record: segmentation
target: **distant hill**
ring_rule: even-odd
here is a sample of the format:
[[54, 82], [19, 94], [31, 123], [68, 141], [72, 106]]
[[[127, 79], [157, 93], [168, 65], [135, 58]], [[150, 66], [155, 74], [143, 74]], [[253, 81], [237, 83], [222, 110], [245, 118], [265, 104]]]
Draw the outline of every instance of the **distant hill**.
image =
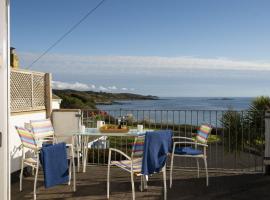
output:
[[72, 108], [83, 109], [96, 109], [96, 105], [99, 104], [112, 104], [116, 101], [123, 100], [154, 100], [159, 98], [155, 96], [147, 95], [148, 96], [143, 95], [128, 93], [111, 93], [101, 92], [87, 91], [65, 90], [53, 90], [53, 93], [58, 96], [62, 99], [61, 108], [67, 108], [74, 109]]

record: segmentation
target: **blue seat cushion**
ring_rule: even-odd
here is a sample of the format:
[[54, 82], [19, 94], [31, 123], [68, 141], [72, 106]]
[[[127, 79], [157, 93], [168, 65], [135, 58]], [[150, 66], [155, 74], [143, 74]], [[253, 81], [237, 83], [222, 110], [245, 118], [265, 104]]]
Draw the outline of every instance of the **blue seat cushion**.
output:
[[195, 149], [191, 147], [178, 147], [176, 148], [175, 149], [175, 154], [184, 155], [198, 155], [203, 154], [203, 151], [199, 150], [200, 149]]

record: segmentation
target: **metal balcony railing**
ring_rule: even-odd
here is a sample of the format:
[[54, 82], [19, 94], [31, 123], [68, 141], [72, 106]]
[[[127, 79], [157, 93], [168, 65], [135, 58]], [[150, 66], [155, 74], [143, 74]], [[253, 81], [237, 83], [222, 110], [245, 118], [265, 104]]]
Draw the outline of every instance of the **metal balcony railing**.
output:
[[[253, 111], [213, 110], [121, 110], [82, 110], [83, 116], [83, 122], [86, 127], [96, 127], [96, 120], [103, 120], [108, 124], [117, 124], [119, 116], [126, 116], [127, 126], [134, 127], [141, 123], [147, 129], [169, 129], [173, 130], [174, 135], [189, 137], [193, 137], [198, 127], [204, 123], [210, 124], [214, 127], [209, 139], [208, 156], [208, 167], [213, 170], [233, 172], [246, 172], [250, 173], [259, 172], [263, 172], [264, 138], [264, 112], [260, 111]], [[106, 164], [108, 147], [119, 148], [126, 153], [130, 153], [132, 138], [122, 137], [110, 137], [104, 138], [99, 139], [89, 144], [89, 164]], [[191, 169], [195, 166], [192, 160], [187, 158], [177, 161], [176, 166], [187, 169]], [[113, 157], [118, 160], [117, 154]]]

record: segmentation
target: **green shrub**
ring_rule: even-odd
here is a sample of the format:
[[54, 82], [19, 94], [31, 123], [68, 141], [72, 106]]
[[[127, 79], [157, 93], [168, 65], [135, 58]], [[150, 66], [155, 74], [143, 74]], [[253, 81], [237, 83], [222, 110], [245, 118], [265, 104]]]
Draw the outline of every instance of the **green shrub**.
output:
[[224, 113], [221, 119], [221, 123], [224, 129], [224, 134], [223, 141], [228, 152], [229, 151], [238, 151], [251, 150], [258, 153], [262, 153], [262, 150], [264, 146], [264, 130], [265, 132], [264, 115], [265, 111], [270, 108], [270, 97], [261, 96], [254, 99], [251, 103], [248, 110], [245, 112], [241, 112], [235, 111], [231, 109]]

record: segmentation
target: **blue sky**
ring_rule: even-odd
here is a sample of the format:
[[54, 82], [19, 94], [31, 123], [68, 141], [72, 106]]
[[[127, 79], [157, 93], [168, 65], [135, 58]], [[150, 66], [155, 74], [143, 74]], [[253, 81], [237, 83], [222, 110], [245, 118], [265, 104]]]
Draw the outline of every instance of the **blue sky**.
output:
[[[31, 68], [33, 70], [52, 72], [55, 88], [70, 88], [84, 90], [101, 90], [111, 92], [129, 92], [162, 96], [254, 96], [270, 94], [270, 60], [269, 56], [270, 48], [270, 0], [175, 0], [107, 0], [100, 8]], [[22, 67], [26, 67], [92, 8], [101, 1], [95, 0], [58, 1], [14, 0], [11, 3], [11, 45], [16, 47]]]

